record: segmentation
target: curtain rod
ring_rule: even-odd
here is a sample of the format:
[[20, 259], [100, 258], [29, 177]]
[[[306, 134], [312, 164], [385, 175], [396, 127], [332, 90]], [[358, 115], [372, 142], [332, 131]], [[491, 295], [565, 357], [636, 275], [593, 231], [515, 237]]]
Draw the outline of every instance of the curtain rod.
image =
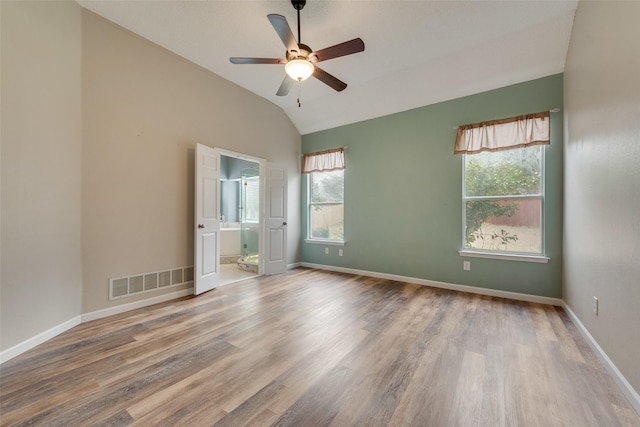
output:
[[[551, 113], [557, 113], [561, 111], [560, 108], [554, 108], [548, 111]], [[455, 126], [451, 128], [454, 130], [456, 130], [461, 126]]]

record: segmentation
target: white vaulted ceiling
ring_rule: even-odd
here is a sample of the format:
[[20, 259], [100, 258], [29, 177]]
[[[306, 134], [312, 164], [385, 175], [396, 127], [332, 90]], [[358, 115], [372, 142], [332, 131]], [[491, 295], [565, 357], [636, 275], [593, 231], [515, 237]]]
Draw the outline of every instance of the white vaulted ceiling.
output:
[[297, 36], [296, 13], [289, 0], [246, 1], [242, 0], [178, 1], [149, 1], [77, 0], [80, 5], [147, 39], [280, 106], [302, 134], [373, 118], [554, 74], [563, 71], [574, 16], [578, 1], [505, 1], [309, 0], [301, 13], [302, 42], [317, 50], [358, 37], [366, 43], [364, 52], [323, 62], [319, 66], [348, 84], [347, 89], [339, 93], [313, 78], [301, 83], [301, 109], [296, 105], [297, 91], [295, 85], [287, 97], [279, 97], [275, 94], [284, 76], [284, 65], [235, 65], [228, 62], [231, 56], [281, 58], [286, 50], [266, 16], [271, 13], [284, 15]]

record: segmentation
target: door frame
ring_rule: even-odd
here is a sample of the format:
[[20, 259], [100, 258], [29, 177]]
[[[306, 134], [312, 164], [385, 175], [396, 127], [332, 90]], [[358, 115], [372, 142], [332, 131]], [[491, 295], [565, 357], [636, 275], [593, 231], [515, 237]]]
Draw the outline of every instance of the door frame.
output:
[[[264, 239], [265, 210], [265, 192], [266, 194], [265, 176], [266, 168], [268, 163], [266, 159], [229, 150], [215, 147], [213, 147], [217, 152], [219, 156], [225, 156], [250, 161], [259, 164], [259, 198], [260, 208], [258, 232], [259, 245], [259, 249], [258, 275], [264, 275], [264, 259], [266, 252], [266, 247]], [[219, 253], [217, 257], [221, 257]]]

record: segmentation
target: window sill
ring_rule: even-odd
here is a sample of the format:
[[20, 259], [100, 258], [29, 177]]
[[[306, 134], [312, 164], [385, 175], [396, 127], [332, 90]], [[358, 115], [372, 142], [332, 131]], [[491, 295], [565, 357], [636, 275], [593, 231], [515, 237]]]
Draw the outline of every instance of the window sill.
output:
[[515, 261], [529, 262], [540, 263], [548, 263], [551, 258], [541, 255], [532, 255], [514, 254], [510, 254], [487, 252], [475, 251], [463, 250], [459, 251], [460, 256], [467, 257], [483, 258], [492, 259]]
[[345, 246], [345, 242], [343, 241], [328, 240], [316, 239], [305, 239], [306, 244], [307, 243], [318, 244], [326, 245], [341, 246]]

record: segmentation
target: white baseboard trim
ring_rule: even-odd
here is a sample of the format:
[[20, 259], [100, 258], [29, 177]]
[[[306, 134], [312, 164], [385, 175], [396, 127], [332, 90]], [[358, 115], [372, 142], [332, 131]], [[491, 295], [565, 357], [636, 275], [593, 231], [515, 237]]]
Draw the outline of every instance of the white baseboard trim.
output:
[[169, 293], [146, 299], [99, 310], [83, 314], [81, 315], [82, 323], [98, 319], [144, 307], [160, 303], [179, 298], [184, 296], [193, 295], [193, 287]]
[[23, 353], [72, 328], [80, 324], [81, 322], [81, 316], [76, 316], [56, 326], [34, 336], [0, 353], [0, 364], [4, 363], [9, 360]]
[[572, 321], [576, 326], [596, 355], [600, 360], [609, 374], [614, 380], [637, 413], [640, 414], [640, 394], [638, 394], [604, 351], [575, 314], [567, 304], [563, 301], [563, 307]]
[[289, 264], [287, 265], [287, 269], [292, 269], [300, 267], [302, 263], [300, 262], [294, 262], [296, 263]]
[[429, 280], [397, 275], [339, 267], [302, 262], [301, 266], [306, 267], [359, 275], [363, 275], [373, 277], [417, 284], [427, 286], [463, 292], [516, 300], [544, 304], [558, 306], [564, 305], [562, 299], [505, 291], [449, 283]]

